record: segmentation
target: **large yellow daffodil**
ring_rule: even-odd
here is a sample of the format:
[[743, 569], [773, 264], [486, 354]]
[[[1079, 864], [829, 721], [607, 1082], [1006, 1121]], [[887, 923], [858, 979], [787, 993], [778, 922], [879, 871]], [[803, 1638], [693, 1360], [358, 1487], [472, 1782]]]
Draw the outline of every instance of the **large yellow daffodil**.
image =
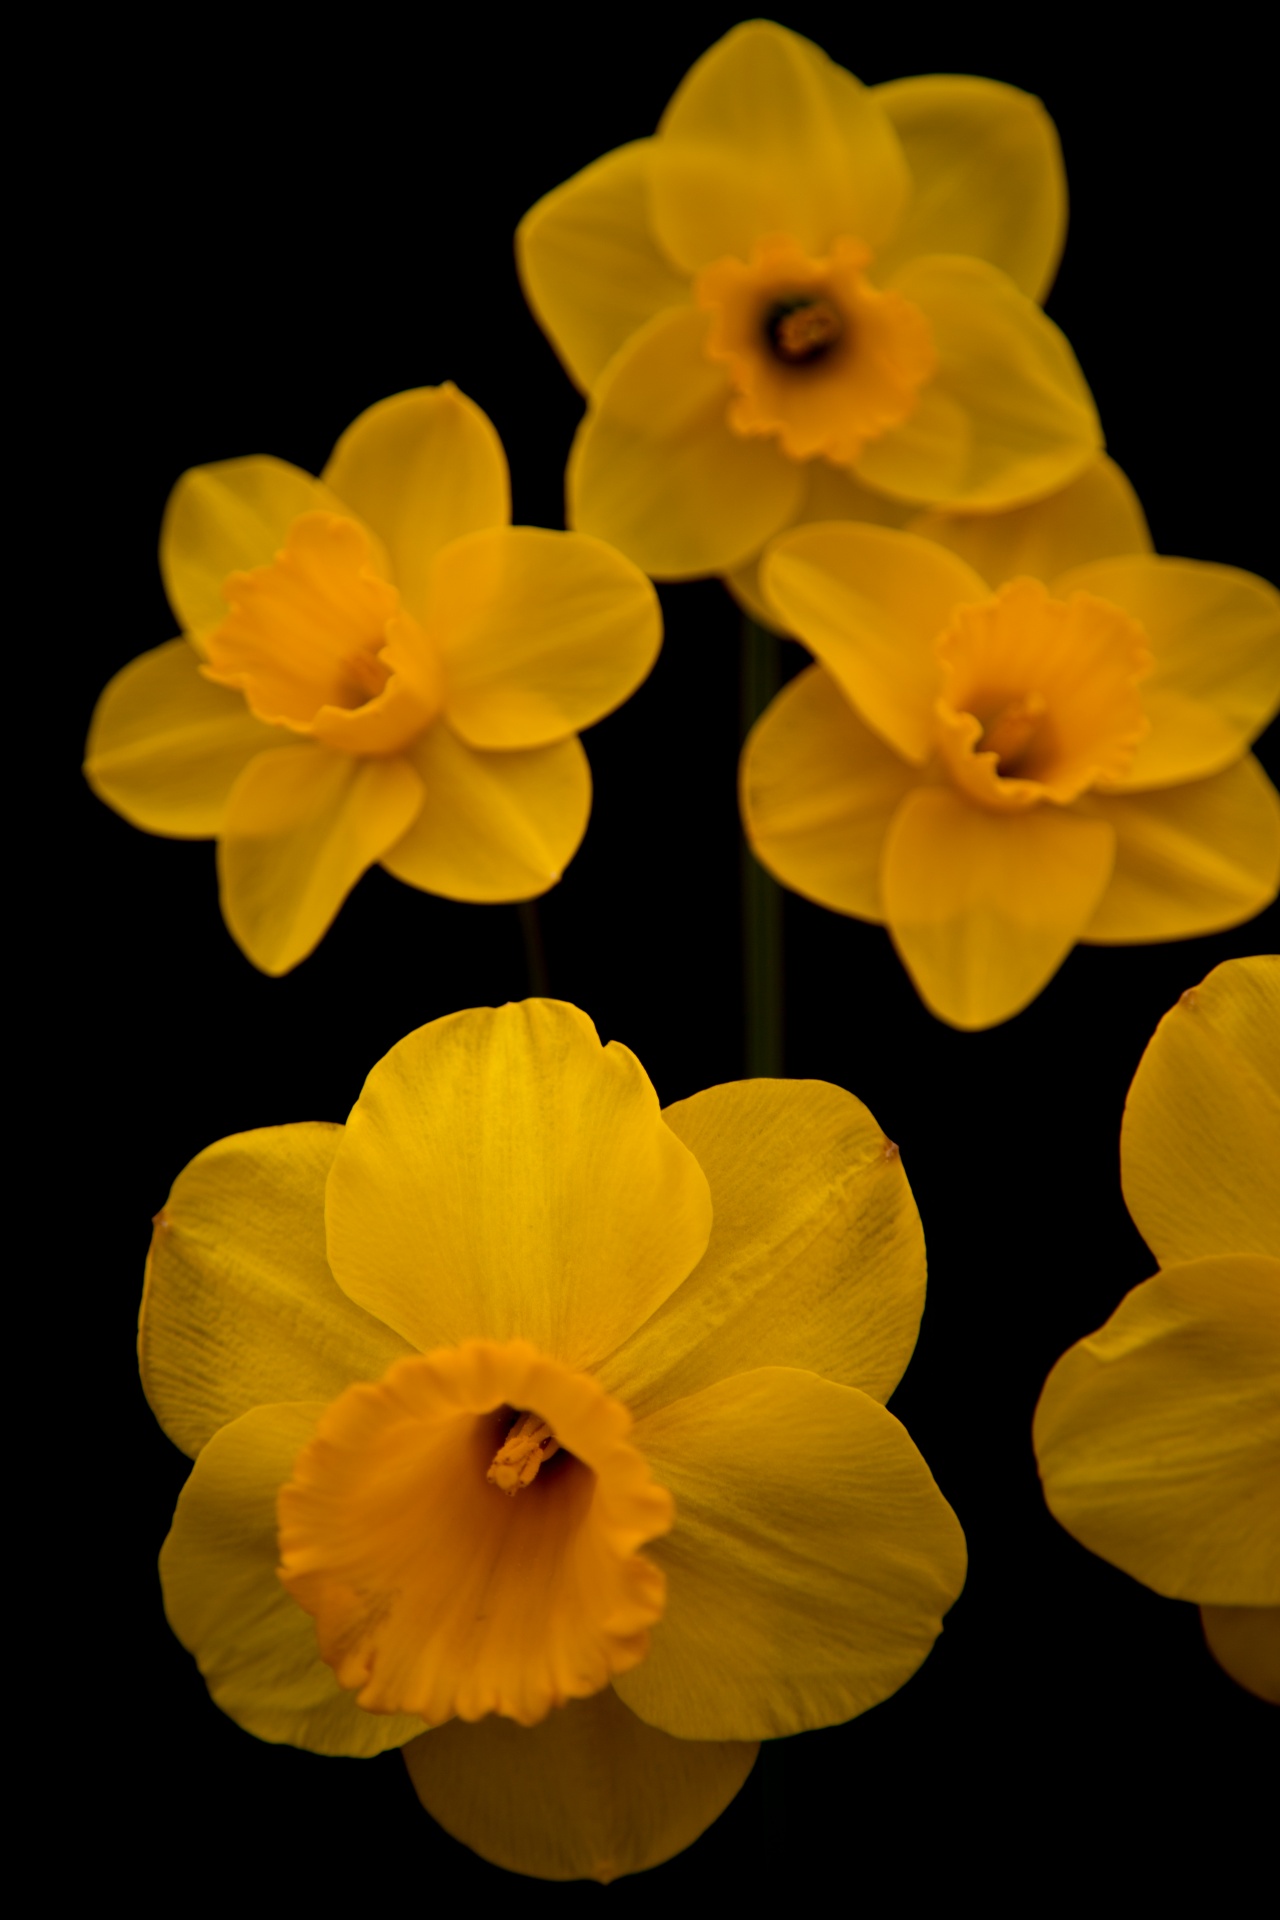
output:
[[166, 508], [159, 551], [166, 589], [185, 635], [134, 660], [107, 685], [93, 716], [84, 771], [97, 794], [134, 824], [157, 834], [216, 839], [224, 920], [249, 958], [267, 973], [284, 974], [314, 949], [358, 877], [376, 861], [405, 883], [460, 901], [528, 900], [555, 884], [581, 841], [591, 806], [590, 770], [576, 733], [620, 704], [649, 672], [661, 643], [661, 616], [650, 583], [621, 555], [589, 536], [511, 527], [508, 470], [499, 437], [481, 410], [450, 384], [398, 394], [368, 409], [343, 433], [320, 478], [262, 455], [194, 469], [179, 479]]
[[167, 1433], [196, 1460], [160, 1560], [168, 1615], [222, 1709], [260, 1738], [359, 1757], [402, 1745], [420, 1799], [445, 1827], [490, 1860], [539, 1877], [608, 1879], [668, 1858], [713, 1821], [750, 1772], [758, 1740], [846, 1720], [896, 1690], [924, 1660], [965, 1577], [964, 1536], [908, 1434], [884, 1406], [915, 1345], [926, 1279], [920, 1222], [898, 1154], [859, 1100], [826, 1083], [747, 1082], [710, 1089], [663, 1111], [639, 1062], [570, 1005], [538, 1000], [441, 1018], [400, 1042], [370, 1075], [347, 1124], [276, 1127], [220, 1141], [184, 1170], [156, 1221], [138, 1341], [145, 1391]]
[[1102, 442], [1093, 402], [1070, 347], [1037, 305], [1053, 278], [1065, 233], [1066, 189], [1056, 132], [1039, 102], [1013, 88], [975, 78], [927, 76], [867, 89], [804, 38], [764, 20], [737, 26], [694, 65], [669, 103], [656, 135], [611, 152], [538, 202], [520, 225], [516, 250], [526, 298], [589, 403], [566, 477], [571, 523], [613, 542], [654, 576], [672, 579], [742, 569], [782, 527], [816, 518], [893, 519], [907, 502], [994, 510], [1055, 490], [1084, 468]]
[[759, 571], [777, 625], [801, 638], [818, 658], [764, 712], [744, 747], [739, 790], [745, 831], [758, 859], [787, 887], [837, 911], [886, 925], [923, 999], [936, 1015], [961, 1029], [985, 1028], [1015, 1015], [1040, 992], [1077, 941], [1113, 944], [1177, 939], [1242, 923], [1275, 898], [1280, 878], [1280, 799], [1248, 747], [1280, 704], [1280, 596], [1262, 579], [1235, 569], [1153, 556], [1133, 493], [1112, 463], [1103, 460], [1056, 496], [1002, 516], [926, 515], [912, 532], [846, 523], [799, 527], [771, 543]]
[[1035, 1414], [1034, 1441], [1047, 1504], [1061, 1524], [1085, 1546], [1163, 1595], [1199, 1603], [1208, 1645], [1227, 1673], [1261, 1698], [1280, 1705], [1280, 956], [1227, 961], [1164, 1017], [1141, 1060], [1129, 1093], [1120, 1137], [1124, 1200], [1161, 1270], [1131, 1291], [1104, 1326], [1069, 1349], [1050, 1373]]

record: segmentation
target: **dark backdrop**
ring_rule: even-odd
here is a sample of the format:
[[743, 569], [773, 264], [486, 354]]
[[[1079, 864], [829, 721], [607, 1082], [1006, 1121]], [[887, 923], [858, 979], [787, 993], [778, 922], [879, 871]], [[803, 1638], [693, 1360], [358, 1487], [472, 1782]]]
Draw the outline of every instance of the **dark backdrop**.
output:
[[[652, 1893], [918, 1899], [945, 1890], [1019, 1909], [1065, 1887], [1144, 1891], [1212, 1867], [1223, 1891], [1261, 1847], [1263, 1747], [1275, 1719], [1222, 1675], [1202, 1648], [1195, 1609], [1159, 1599], [1076, 1546], [1042, 1508], [1029, 1440], [1030, 1415], [1047, 1368], [1153, 1268], [1119, 1197], [1117, 1143], [1125, 1088], [1159, 1016], [1215, 963], [1277, 942], [1263, 924], [1164, 948], [1078, 949], [1030, 1012], [990, 1034], [957, 1035], [924, 1013], [882, 932], [787, 899], [788, 1071], [852, 1088], [900, 1144], [926, 1226], [932, 1282], [918, 1351], [895, 1403], [967, 1529], [972, 1575], [933, 1656], [903, 1692], [850, 1726], [768, 1746], [739, 1801], [694, 1849], [644, 1880], [550, 1892], [506, 1878], [447, 1839], [418, 1809], [399, 1759], [339, 1763], [257, 1743], [222, 1717], [164, 1622], [153, 1562], [187, 1465], [158, 1431], [136, 1385], [132, 1338], [150, 1219], [183, 1163], [215, 1137], [259, 1124], [345, 1115], [373, 1061], [407, 1030], [446, 1011], [527, 991], [516, 909], [459, 907], [368, 875], [316, 955], [282, 983], [257, 975], [221, 927], [211, 847], [140, 835], [94, 800], [75, 771], [93, 699], [113, 670], [173, 633], [153, 554], [162, 503], [183, 467], [261, 449], [316, 470], [350, 418], [386, 393], [451, 377], [492, 415], [511, 457], [517, 522], [562, 524], [561, 474], [580, 403], [520, 299], [510, 252], [516, 219], [541, 193], [603, 151], [649, 131], [683, 71], [737, 16], [699, 3], [666, 14], [364, 10], [292, 24], [208, 12], [167, 41], [120, 25], [62, 51], [51, 138], [63, 144], [41, 278], [62, 406], [48, 575], [70, 620], [58, 641], [58, 837], [36, 886], [49, 925], [59, 1027], [73, 1041], [61, 1112], [61, 1228], [80, 1241], [59, 1277], [77, 1381], [71, 1455], [54, 1507], [75, 1489], [77, 1540], [58, 1539], [52, 1604], [70, 1606], [62, 1698], [80, 1727], [53, 1776], [82, 1862], [157, 1898], [337, 1903], [463, 1897], [633, 1902]], [[1271, 520], [1259, 478], [1274, 337], [1263, 226], [1263, 82], [1237, 6], [1215, 9], [1197, 40], [1117, 45], [1115, 9], [927, 14], [799, 7], [784, 16], [869, 82], [926, 70], [982, 72], [1040, 93], [1061, 128], [1073, 198], [1070, 242], [1049, 310], [1070, 334], [1161, 550], [1268, 571]], [[665, 1102], [742, 1073], [735, 802], [737, 615], [716, 583], [663, 589], [667, 642], [652, 679], [587, 739], [597, 798], [584, 848], [542, 910], [551, 987], [637, 1051]]]

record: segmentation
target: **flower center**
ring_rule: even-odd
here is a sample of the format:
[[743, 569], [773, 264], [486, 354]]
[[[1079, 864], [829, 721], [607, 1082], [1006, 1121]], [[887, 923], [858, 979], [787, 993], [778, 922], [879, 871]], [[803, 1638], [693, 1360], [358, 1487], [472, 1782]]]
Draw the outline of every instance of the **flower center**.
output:
[[827, 257], [812, 257], [787, 235], [772, 235], [757, 242], [748, 263], [728, 256], [702, 269], [694, 286], [697, 303], [711, 315], [706, 350], [710, 358], [725, 364], [732, 390], [727, 416], [731, 429], [743, 435], [774, 435], [787, 456], [800, 461], [822, 456], [840, 465], [852, 465], [867, 444], [903, 422], [916, 407], [919, 391], [936, 370], [936, 356], [926, 317], [898, 293], [878, 290], [864, 277], [871, 250], [854, 238], [837, 239]]
[[437, 684], [434, 703], [389, 669], [384, 649], [411, 627], [417, 653], [426, 651], [425, 639], [401, 605], [395, 588], [372, 569], [369, 540], [357, 522], [327, 512], [310, 512], [292, 521], [283, 548], [269, 565], [229, 576], [223, 590], [231, 611], [209, 639], [206, 678], [242, 690], [250, 708], [259, 718], [358, 755], [398, 752], [433, 720], [441, 702]]
[[970, 798], [995, 811], [1021, 811], [1046, 801], [1066, 805], [1092, 786], [1122, 778], [1147, 727], [1136, 685], [1152, 664], [1145, 634], [1138, 622], [1112, 604], [1080, 592], [1057, 602], [1040, 582], [1025, 577], [1006, 584], [990, 601], [956, 608], [951, 625], [936, 643], [944, 687], [934, 707], [941, 759], [958, 787]]
[[430, 1725], [497, 1712], [530, 1726], [568, 1699], [590, 1695], [641, 1660], [665, 1601], [664, 1576], [638, 1549], [671, 1527], [675, 1505], [629, 1440], [630, 1415], [589, 1377], [562, 1366], [522, 1342], [474, 1341], [397, 1362], [379, 1382], [351, 1386], [327, 1409], [278, 1498], [280, 1579], [313, 1618], [320, 1654], [367, 1711], [415, 1713]]

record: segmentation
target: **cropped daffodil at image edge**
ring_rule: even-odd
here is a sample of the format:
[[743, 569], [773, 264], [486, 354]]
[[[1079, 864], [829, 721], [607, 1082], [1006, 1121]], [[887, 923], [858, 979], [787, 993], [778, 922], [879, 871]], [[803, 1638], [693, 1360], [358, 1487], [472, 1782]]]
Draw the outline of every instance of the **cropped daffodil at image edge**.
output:
[[966, 1576], [964, 1535], [907, 1432], [884, 1406], [914, 1349], [926, 1269], [920, 1221], [898, 1153], [857, 1098], [825, 1082], [748, 1081], [711, 1088], [664, 1110], [637, 1059], [567, 1003], [538, 1000], [448, 1015], [407, 1036], [372, 1070], [347, 1124], [273, 1127], [219, 1141], [185, 1168], [155, 1224], [138, 1339], [143, 1386], [164, 1431], [195, 1460], [160, 1559], [167, 1615], [223, 1710], [258, 1738], [362, 1758], [401, 1746], [419, 1799], [450, 1833], [496, 1864], [548, 1879], [615, 1878], [676, 1854], [717, 1817], [748, 1775], [760, 1740], [845, 1721], [896, 1691], [925, 1659]]
[[189, 470], [166, 506], [160, 545], [161, 573], [184, 636], [133, 660], [106, 687], [91, 721], [84, 771], [98, 795], [137, 827], [175, 837], [217, 839], [219, 892], [226, 925], [251, 962], [270, 975], [288, 972], [317, 946], [356, 880], [376, 862], [404, 883], [457, 901], [527, 901], [554, 886], [582, 840], [591, 806], [591, 773], [577, 734], [622, 703], [650, 671], [661, 644], [661, 615], [652, 585], [630, 562], [591, 536], [510, 526], [510, 481], [501, 442], [486, 415], [451, 384], [400, 393], [369, 408], [342, 434], [319, 479], [275, 457], [253, 456]]

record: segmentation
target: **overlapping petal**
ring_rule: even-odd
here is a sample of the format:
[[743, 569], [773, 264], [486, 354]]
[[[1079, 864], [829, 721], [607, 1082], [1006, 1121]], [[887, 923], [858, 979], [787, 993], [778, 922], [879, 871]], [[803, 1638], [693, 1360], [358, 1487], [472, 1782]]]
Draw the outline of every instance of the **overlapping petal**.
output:
[[780, 1735], [846, 1720], [894, 1692], [925, 1659], [965, 1578], [965, 1547], [960, 1527], [903, 1427], [870, 1396], [801, 1371], [768, 1366], [718, 1383], [637, 1422], [634, 1438], [677, 1503], [676, 1528], [650, 1551], [668, 1574], [668, 1607], [646, 1660], [615, 1683], [624, 1701], [649, 1722], [687, 1739], [747, 1739]]
[[[797, 526], [826, 521], [855, 521], [902, 529], [914, 516], [914, 507], [868, 489], [851, 472], [834, 466], [824, 459], [815, 459], [803, 467], [805, 490], [790, 525]], [[776, 630], [782, 627], [780, 616], [765, 598], [758, 572], [767, 548], [724, 576], [726, 585], [742, 607], [758, 623]]]
[[516, 255], [524, 296], [576, 385], [587, 392], [608, 361], [630, 336], [662, 309], [689, 304], [691, 288], [688, 276], [675, 271], [656, 243], [650, 219], [648, 174], [653, 142], [641, 139], [605, 155], [542, 198], [522, 219], [516, 235]]
[[218, 852], [221, 905], [228, 928], [254, 964], [271, 975], [286, 973], [313, 950], [359, 877], [404, 835], [423, 802], [423, 784], [407, 759], [355, 759], [323, 746], [306, 744], [263, 752], [250, 763], [231, 791]]
[[1078, 565], [1113, 555], [1150, 553], [1151, 539], [1138, 498], [1122, 470], [1105, 454], [1100, 454], [1074, 481], [1046, 497], [995, 514], [929, 512], [910, 519], [909, 530], [954, 552], [994, 587], [1018, 577], [1033, 577], [1056, 588], [1057, 577]]
[[1171, 940], [1216, 931], [1248, 921], [1275, 899], [1280, 883], [1280, 798], [1252, 754], [1224, 771], [1183, 786], [1109, 796], [1094, 792], [1078, 803], [1081, 811], [1108, 822], [1117, 837], [1112, 879], [1081, 938], [1101, 944]]
[[1276, 1256], [1280, 1240], [1280, 956], [1262, 955], [1231, 961], [1216, 968], [1164, 1016], [1140, 1062], [1127, 1098], [1121, 1137], [1121, 1170], [1126, 1203], [1143, 1237], [1161, 1262], [1187, 1261], [1219, 1252]]
[[886, 920], [898, 951], [929, 1009], [955, 1027], [976, 1030], [1010, 1018], [1035, 998], [1060, 966], [1095, 911], [1112, 872], [1115, 834], [1109, 822], [1045, 807], [1017, 814], [986, 812], [945, 787], [923, 787], [906, 796], [890, 827], [883, 854], [882, 893]]
[[413, 1348], [349, 1299], [332, 1278], [324, 1245], [324, 1189], [343, 1129], [320, 1122], [260, 1129], [221, 1140], [202, 1152], [180, 1174], [155, 1220], [137, 1340], [143, 1386], [153, 1410], [170, 1439], [194, 1457], [218, 1428], [262, 1403], [305, 1400], [327, 1403], [356, 1380], [377, 1378]]
[[511, 516], [508, 466], [499, 436], [485, 413], [450, 381], [438, 387], [409, 390], [380, 401], [357, 417], [340, 437], [323, 472], [323, 480], [385, 545], [390, 573], [405, 605], [419, 619], [425, 612], [434, 557], [450, 541], [481, 529], [506, 526]]
[[382, 854], [382, 865], [399, 880], [443, 897], [470, 902], [519, 901], [539, 896], [557, 882], [582, 841], [591, 809], [591, 777], [586, 755], [577, 737], [528, 751], [481, 752], [466, 745], [441, 721], [415, 742], [410, 758], [424, 790], [421, 808], [407, 832]]
[[280, 743], [281, 733], [252, 716], [240, 693], [212, 684], [200, 674], [198, 657], [186, 639], [177, 639], [137, 657], [112, 678], [97, 701], [86, 746], [85, 775], [96, 794], [132, 824], [150, 832], [179, 837], [214, 837], [221, 828], [231, 788], [250, 761], [263, 749]]
[[365, 1713], [339, 1685], [317, 1650], [314, 1624], [277, 1579], [276, 1496], [324, 1409], [321, 1403], [259, 1405], [221, 1429], [205, 1444], [179, 1497], [172, 1529], [161, 1552], [160, 1567], [168, 1619], [179, 1640], [194, 1655], [215, 1702], [241, 1726], [263, 1740], [287, 1743], [323, 1754], [366, 1757], [400, 1746], [422, 1732], [422, 1722], [408, 1716]]
[[604, 1883], [662, 1862], [689, 1845], [722, 1812], [749, 1774], [758, 1748], [755, 1742], [679, 1741], [639, 1720], [608, 1686], [588, 1699], [572, 1701], [530, 1729], [494, 1715], [474, 1724], [456, 1720], [407, 1745], [403, 1752], [415, 1790], [427, 1811], [457, 1839], [488, 1860], [511, 1871], [549, 1880], [593, 1879]]
[[883, 846], [892, 816], [920, 775], [863, 724], [825, 668], [814, 665], [789, 682], [753, 727], [743, 750], [739, 780], [741, 814], [747, 839], [756, 857], [784, 886], [822, 905], [875, 923], [884, 919], [880, 880]]
[[536, 1001], [447, 1016], [406, 1037], [372, 1070], [351, 1117], [328, 1184], [328, 1257], [341, 1286], [358, 1302], [423, 1350], [472, 1338], [522, 1338], [569, 1367], [585, 1368], [613, 1350], [679, 1285], [704, 1252], [712, 1224], [707, 1181], [693, 1156], [663, 1122], [654, 1091], [636, 1057], [615, 1042], [603, 1048], [587, 1016], [562, 1002]]
[[870, 485], [900, 498], [969, 510], [1002, 510], [1063, 487], [1091, 464], [1103, 443], [1093, 399], [1069, 344], [1052, 322], [996, 268], [976, 259], [941, 255], [914, 260], [896, 274], [892, 286], [925, 313], [938, 355], [938, 369], [905, 424], [870, 444], [858, 460], [858, 474]]
[[759, 20], [738, 25], [703, 55], [686, 74], [663, 115], [651, 155], [652, 219], [658, 239], [673, 263], [691, 273], [724, 254], [747, 258], [754, 241], [764, 233], [787, 232], [812, 254], [824, 253], [833, 239], [848, 234], [876, 247], [893, 229], [911, 185], [899, 141], [875, 96], [810, 42], [771, 22]]
[[1216, 1660], [1236, 1682], [1271, 1704], [1280, 1705], [1280, 1608], [1201, 1607], [1201, 1615], [1206, 1641]]
[[925, 1253], [919, 1217], [897, 1149], [857, 1098], [824, 1082], [756, 1079], [711, 1088], [664, 1110], [665, 1121], [693, 1152], [710, 1185], [714, 1222], [706, 1253], [688, 1278], [626, 1343], [597, 1368], [597, 1376], [639, 1416], [760, 1364], [809, 1370], [885, 1401], [899, 1381], [914, 1346], [924, 1301]]
[[611, 543], [652, 576], [673, 579], [727, 571], [746, 561], [795, 513], [803, 494], [802, 468], [784, 456], [771, 438], [745, 439], [731, 431], [726, 418], [730, 391], [726, 371], [703, 353], [708, 316], [691, 308], [663, 311], [629, 340], [601, 372], [571, 451], [566, 477], [569, 522], [577, 529]]
[[877, 277], [887, 278], [915, 257], [942, 254], [975, 256], [1002, 270], [1027, 297], [1041, 302], [1053, 281], [1065, 239], [1067, 212], [1066, 178], [1057, 131], [1039, 99], [996, 81], [968, 76], [927, 75], [896, 80], [872, 89], [874, 100], [888, 116], [901, 143], [912, 178], [912, 191], [904, 215], [876, 260]]
[[1280, 1505], [1275, 1498], [1280, 1462], [1280, 1260], [1252, 1255], [1220, 1255], [1170, 1267], [1131, 1291], [1106, 1325], [1068, 1351], [1051, 1372], [1036, 1410], [1034, 1438], [1047, 1503], [1062, 1525], [1086, 1546], [1161, 1594], [1211, 1605], [1280, 1607]]

